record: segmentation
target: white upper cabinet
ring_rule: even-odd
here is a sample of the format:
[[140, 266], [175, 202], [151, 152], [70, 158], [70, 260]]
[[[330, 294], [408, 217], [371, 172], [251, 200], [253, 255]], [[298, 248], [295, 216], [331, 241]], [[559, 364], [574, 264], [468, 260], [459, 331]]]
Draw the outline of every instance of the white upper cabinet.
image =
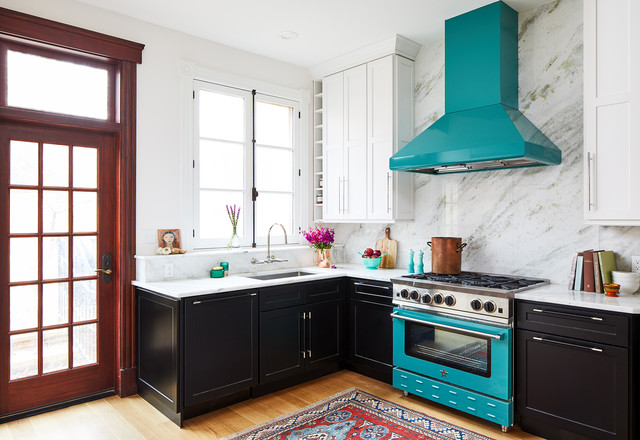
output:
[[585, 219], [587, 223], [615, 225], [640, 225], [640, 130], [632, 128], [640, 119], [640, 28], [637, 24], [640, 20], [640, 3], [636, 0], [584, 0], [584, 141]]
[[324, 180], [324, 205], [323, 216], [325, 221], [378, 221], [385, 222], [413, 218], [413, 176], [409, 173], [397, 173], [389, 171], [389, 158], [413, 137], [413, 61], [397, 55], [389, 55], [384, 57], [323, 78], [323, 89], [325, 120], [323, 172]]

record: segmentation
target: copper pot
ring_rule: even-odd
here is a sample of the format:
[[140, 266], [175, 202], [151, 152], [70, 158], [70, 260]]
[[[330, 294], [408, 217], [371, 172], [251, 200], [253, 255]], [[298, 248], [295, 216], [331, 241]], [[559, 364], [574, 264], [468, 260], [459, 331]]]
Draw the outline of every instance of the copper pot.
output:
[[438, 274], [443, 274], [456, 275], [461, 273], [461, 253], [463, 249], [468, 244], [462, 243], [462, 239], [458, 237], [432, 237], [431, 241], [427, 242], [432, 252], [432, 272]]

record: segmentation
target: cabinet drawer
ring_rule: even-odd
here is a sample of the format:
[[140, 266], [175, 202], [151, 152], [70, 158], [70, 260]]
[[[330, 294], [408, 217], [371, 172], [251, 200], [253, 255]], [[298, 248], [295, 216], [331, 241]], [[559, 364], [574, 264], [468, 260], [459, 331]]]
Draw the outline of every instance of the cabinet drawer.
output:
[[291, 285], [284, 285], [260, 289], [259, 299], [260, 311], [265, 311], [294, 306], [304, 304], [304, 300], [302, 284], [295, 284]]
[[302, 290], [307, 294], [307, 302], [311, 303], [339, 299], [343, 298], [343, 292], [341, 288], [342, 279], [337, 279], [320, 282], [308, 283], [302, 284]]
[[351, 297], [354, 299], [377, 302], [383, 304], [392, 304], [393, 294], [393, 288], [391, 283], [359, 279], [351, 279]]
[[568, 307], [553, 305], [546, 303], [538, 303], [522, 301], [517, 301], [517, 324], [518, 328], [595, 342], [625, 347], [629, 346], [630, 328], [629, 317], [625, 315], [578, 307]]
[[513, 422], [513, 402], [500, 400], [470, 391], [402, 370], [394, 368], [393, 373], [393, 386], [407, 392], [424, 398], [494, 422], [504, 426], [511, 426]]

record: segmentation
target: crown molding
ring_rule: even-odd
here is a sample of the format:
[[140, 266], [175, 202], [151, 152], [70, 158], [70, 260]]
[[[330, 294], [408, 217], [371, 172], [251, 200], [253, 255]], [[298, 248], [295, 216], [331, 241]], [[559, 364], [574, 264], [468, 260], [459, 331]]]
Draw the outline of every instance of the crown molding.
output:
[[397, 34], [392, 37], [380, 41], [313, 66], [309, 70], [314, 81], [328, 75], [334, 73], [365, 63], [369, 61], [389, 55], [394, 54], [400, 55], [413, 61], [420, 49], [421, 45], [403, 36]]

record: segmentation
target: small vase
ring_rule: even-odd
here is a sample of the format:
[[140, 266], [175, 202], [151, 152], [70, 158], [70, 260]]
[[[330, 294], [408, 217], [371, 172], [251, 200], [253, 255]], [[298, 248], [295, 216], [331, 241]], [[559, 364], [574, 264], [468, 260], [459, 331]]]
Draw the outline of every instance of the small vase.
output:
[[318, 249], [317, 252], [317, 263], [318, 267], [324, 268], [328, 268], [331, 267], [331, 250], [329, 249]]
[[237, 228], [235, 225], [233, 228], [232, 235], [228, 243], [227, 248], [231, 249], [232, 248], [239, 248], [240, 246], [240, 238], [237, 233]]

